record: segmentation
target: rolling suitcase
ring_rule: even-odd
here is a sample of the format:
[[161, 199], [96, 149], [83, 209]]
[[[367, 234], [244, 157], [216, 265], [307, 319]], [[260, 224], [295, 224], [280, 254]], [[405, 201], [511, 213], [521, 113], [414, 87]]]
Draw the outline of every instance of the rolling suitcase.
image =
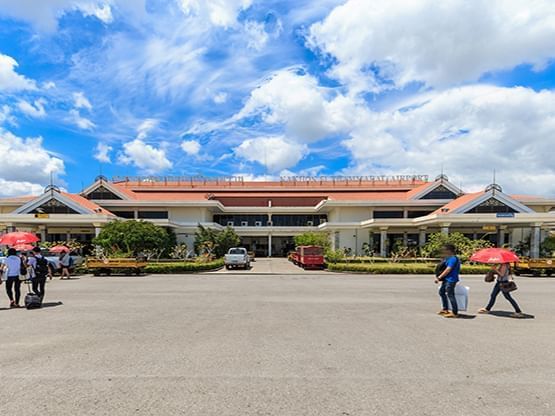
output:
[[25, 283], [29, 284], [28, 285], [28, 292], [25, 297], [24, 302], [26, 308], [30, 310], [33, 309], [37, 309], [42, 307], [42, 299], [36, 294], [30, 291], [30, 281], [29, 281]]

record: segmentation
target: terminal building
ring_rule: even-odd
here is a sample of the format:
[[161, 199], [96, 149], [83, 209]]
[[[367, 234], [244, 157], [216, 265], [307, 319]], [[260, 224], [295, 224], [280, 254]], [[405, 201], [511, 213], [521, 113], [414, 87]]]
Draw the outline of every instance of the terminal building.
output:
[[542, 240], [555, 229], [555, 198], [506, 194], [498, 184], [491, 184], [479, 192], [465, 193], [451, 182], [444, 174], [432, 181], [425, 176], [363, 177], [292, 177], [270, 182], [246, 181], [239, 177], [224, 178], [176, 177], [117, 178], [110, 180], [101, 176], [79, 194], [63, 192], [55, 186], [48, 186], [42, 195], [0, 199], [0, 231], [29, 231], [37, 233], [43, 241], [61, 241], [74, 239], [89, 243], [105, 224], [116, 219], [140, 219], [173, 229], [179, 241], [193, 246], [195, 231], [199, 224], [216, 229], [232, 226], [242, 238], [242, 244], [260, 256], [283, 256], [294, 247], [293, 237], [308, 230], [329, 232], [332, 247], [349, 249], [354, 254], [362, 254], [363, 248], [369, 245], [377, 255], [387, 256], [397, 242], [410, 246], [423, 246], [431, 233], [460, 232], [470, 237], [487, 239], [499, 246], [514, 246], [528, 240], [531, 257], [538, 257]]

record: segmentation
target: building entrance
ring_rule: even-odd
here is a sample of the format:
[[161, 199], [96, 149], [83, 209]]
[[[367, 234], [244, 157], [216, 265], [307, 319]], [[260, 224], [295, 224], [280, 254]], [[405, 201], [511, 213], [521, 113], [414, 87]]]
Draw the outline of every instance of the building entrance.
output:
[[[287, 254], [295, 248], [294, 237], [292, 236], [248, 236], [246, 237], [241, 237], [241, 245], [249, 251], [253, 251], [256, 257], [287, 257]], [[270, 250], [270, 244], [271, 246], [271, 253]]]

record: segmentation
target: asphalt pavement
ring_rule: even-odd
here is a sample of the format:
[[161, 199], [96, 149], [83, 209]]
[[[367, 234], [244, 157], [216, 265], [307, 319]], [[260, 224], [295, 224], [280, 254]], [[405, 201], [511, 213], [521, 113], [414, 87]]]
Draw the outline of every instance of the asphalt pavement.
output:
[[[514, 294], [531, 319], [509, 319], [509, 304], [500, 297], [497, 315], [477, 316], [470, 313], [465, 319], [451, 320], [436, 316], [439, 305], [432, 277], [343, 275], [323, 272], [281, 275], [215, 274], [172, 276], [118, 277], [89, 277], [48, 283], [45, 309], [33, 311], [0, 309], [0, 415], [188, 415], [349, 415], [550, 416], [555, 415], [555, 279], [518, 278], [519, 290]], [[471, 311], [484, 305], [490, 287], [478, 277], [464, 279], [471, 290]], [[8, 306], [3, 286], [0, 293], [0, 307]]]

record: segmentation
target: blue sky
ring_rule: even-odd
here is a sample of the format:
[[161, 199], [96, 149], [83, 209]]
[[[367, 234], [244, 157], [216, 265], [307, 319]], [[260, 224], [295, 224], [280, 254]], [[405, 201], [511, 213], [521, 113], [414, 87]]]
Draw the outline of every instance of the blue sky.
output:
[[554, 142], [555, 132], [555, 5], [550, 1], [535, 1], [533, 7], [516, 0], [450, 0], [440, 3], [430, 0], [380, 2], [371, 0], [269, 1], [243, 0], [44, 0], [0, 0], [0, 185], [0, 197], [41, 192], [52, 173], [57, 183], [76, 193], [99, 175], [240, 175], [255, 179], [293, 175], [438, 174], [443, 168], [453, 181], [467, 190], [480, 189], [490, 182], [494, 168], [503, 187], [511, 192], [555, 195]]

